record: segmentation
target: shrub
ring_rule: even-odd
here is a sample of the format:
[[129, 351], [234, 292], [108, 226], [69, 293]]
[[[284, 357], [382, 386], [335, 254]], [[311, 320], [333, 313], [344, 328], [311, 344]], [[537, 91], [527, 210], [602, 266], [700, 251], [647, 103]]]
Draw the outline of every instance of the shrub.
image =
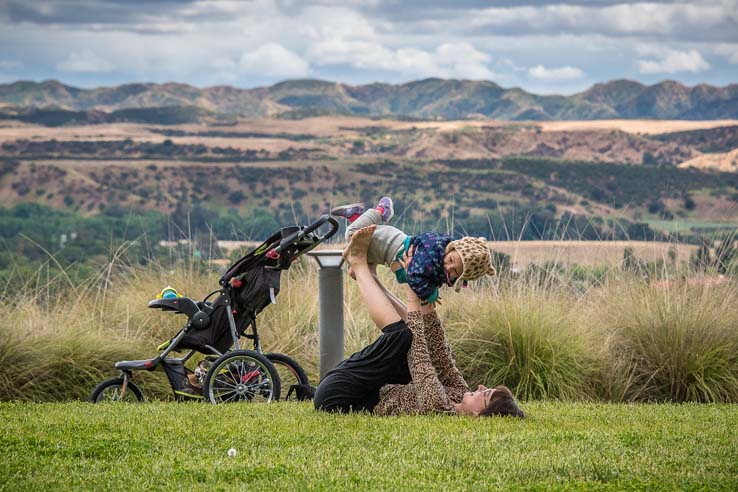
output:
[[244, 193], [240, 190], [237, 190], [232, 192], [228, 195], [228, 199], [231, 204], [237, 205], [241, 203], [244, 199], [245, 197]]
[[[6, 327], [0, 340], [0, 363], [11, 369], [0, 374], [0, 400], [56, 401], [70, 399], [86, 399], [95, 385], [105, 379], [116, 375], [113, 365], [114, 361], [151, 356], [151, 348], [139, 339], [132, 338], [122, 339], [111, 331], [104, 330], [97, 315], [85, 311], [78, 305], [67, 311], [68, 303], [58, 302], [48, 312], [38, 305], [37, 300], [29, 299], [16, 310], [16, 319], [22, 319], [25, 324]], [[165, 387], [163, 378], [158, 374], [153, 377], [149, 373], [136, 377], [144, 380], [149, 396], [165, 398], [170, 391]]]
[[465, 296], [454, 303], [447, 324], [455, 342], [457, 362], [468, 382], [488, 385], [505, 384], [521, 399], [556, 399], [579, 400], [592, 398], [594, 378], [597, 372], [597, 364], [587, 338], [570, 300], [544, 291], [531, 284], [521, 288], [514, 288], [491, 299], [486, 295]]
[[660, 401], [681, 402], [685, 401], [718, 402], [738, 401], [738, 308], [734, 301], [738, 292], [734, 284], [712, 286], [703, 279], [702, 285], [692, 285], [696, 282], [672, 282], [660, 287], [652, 287], [642, 283], [613, 286], [600, 292], [595, 302], [594, 325], [600, 328], [600, 336], [604, 339], [603, 350], [606, 369], [602, 387], [606, 390], [605, 398], [618, 401]]

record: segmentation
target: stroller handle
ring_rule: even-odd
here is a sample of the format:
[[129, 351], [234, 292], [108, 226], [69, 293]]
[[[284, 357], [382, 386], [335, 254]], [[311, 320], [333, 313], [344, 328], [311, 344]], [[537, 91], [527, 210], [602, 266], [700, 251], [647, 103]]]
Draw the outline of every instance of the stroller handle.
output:
[[327, 214], [323, 214], [319, 219], [305, 228], [297, 232], [292, 236], [285, 239], [281, 245], [275, 248], [275, 252], [279, 253], [288, 246], [302, 240], [306, 236], [312, 233], [328, 222], [330, 225], [330, 229], [322, 235], [314, 238], [314, 246], [330, 238], [338, 231], [339, 225], [338, 221], [334, 218]]
[[333, 236], [337, 231], [339, 227], [339, 224], [337, 220], [327, 214], [324, 214], [315, 222], [307, 227], [300, 235], [303, 236], [311, 233], [319, 228], [327, 222], [330, 223], [331, 227], [330, 230], [321, 236], [316, 239], [321, 242], [326, 240]]

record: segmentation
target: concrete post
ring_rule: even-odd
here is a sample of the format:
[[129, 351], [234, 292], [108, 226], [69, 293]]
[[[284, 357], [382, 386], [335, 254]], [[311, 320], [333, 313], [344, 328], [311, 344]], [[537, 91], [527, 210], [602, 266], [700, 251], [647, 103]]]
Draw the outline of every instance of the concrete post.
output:
[[319, 338], [320, 360], [320, 379], [331, 369], [343, 360], [344, 344], [343, 291], [342, 250], [313, 250], [306, 254], [315, 258], [319, 266]]

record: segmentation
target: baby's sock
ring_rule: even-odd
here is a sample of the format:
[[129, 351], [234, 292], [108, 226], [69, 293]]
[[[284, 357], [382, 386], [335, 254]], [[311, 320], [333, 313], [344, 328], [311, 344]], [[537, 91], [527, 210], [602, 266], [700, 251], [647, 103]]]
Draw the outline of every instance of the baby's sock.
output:
[[348, 222], [350, 224], [352, 223], [359, 218], [362, 214], [361, 214], [358, 213], [346, 218]]
[[385, 210], [385, 208], [381, 206], [378, 206], [374, 209], [377, 210], [380, 214], [380, 215], [384, 214]]

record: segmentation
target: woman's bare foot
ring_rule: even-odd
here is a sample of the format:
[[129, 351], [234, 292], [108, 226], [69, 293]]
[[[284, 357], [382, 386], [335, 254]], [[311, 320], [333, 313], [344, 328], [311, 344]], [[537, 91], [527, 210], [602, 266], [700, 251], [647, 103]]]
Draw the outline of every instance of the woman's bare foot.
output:
[[354, 267], [367, 263], [367, 250], [374, 232], [376, 225], [371, 225], [355, 231], [352, 236], [350, 242], [345, 249], [342, 256]]

